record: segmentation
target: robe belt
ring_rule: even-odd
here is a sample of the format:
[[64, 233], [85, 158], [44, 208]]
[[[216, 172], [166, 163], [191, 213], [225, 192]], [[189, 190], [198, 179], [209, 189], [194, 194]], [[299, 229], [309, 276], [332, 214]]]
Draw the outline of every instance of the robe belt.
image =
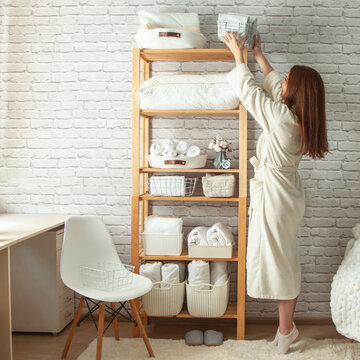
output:
[[298, 164], [297, 164], [293, 166], [283, 167], [285, 166], [280, 166], [270, 163], [266, 160], [263, 162], [259, 161], [259, 159], [255, 156], [254, 156], [249, 160], [255, 169], [256, 170], [262, 166], [264, 166], [272, 168], [279, 171], [292, 172], [296, 172], [298, 169]]

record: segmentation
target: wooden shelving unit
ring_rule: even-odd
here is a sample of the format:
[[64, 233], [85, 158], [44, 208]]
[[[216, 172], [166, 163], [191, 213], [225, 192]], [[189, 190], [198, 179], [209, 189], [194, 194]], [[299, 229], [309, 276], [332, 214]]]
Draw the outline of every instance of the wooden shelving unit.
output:
[[[245, 274], [246, 254], [247, 162], [247, 110], [240, 104], [239, 109], [229, 110], [166, 110], [146, 109], [140, 110], [139, 98], [136, 91], [140, 88], [140, 76], [142, 68], [142, 81], [151, 78], [151, 62], [156, 61], [215, 61], [234, 60], [232, 53], [227, 49], [191, 49], [155, 50], [134, 48], [132, 62], [132, 182], [131, 213], [131, 261], [137, 273], [141, 262], [158, 260], [191, 261], [195, 259], [189, 257], [185, 250], [180, 256], [147, 256], [143, 254], [141, 236], [144, 226], [145, 219], [149, 214], [149, 201], [161, 201], [226, 202], [238, 202], [238, 243], [231, 259], [218, 259], [202, 258], [201, 260], [213, 261], [217, 260], [233, 262], [237, 263], [237, 303], [229, 304], [225, 313], [221, 318], [237, 319], [236, 333], [237, 339], [245, 339]], [[147, 159], [149, 149], [150, 119], [155, 116], [180, 117], [192, 117], [188, 120], [194, 121], [200, 117], [231, 117], [239, 119], [239, 168], [226, 170], [210, 169], [162, 169], [150, 168]], [[233, 173], [237, 175], [239, 182], [238, 197], [226, 198], [210, 198], [203, 196], [179, 197], [164, 197], [152, 196], [147, 193], [147, 180], [150, 173], [164, 173], [168, 172], [177, 173]], [[192, 318], [185, 307], [175, 318]], [[137, 330], [133, 327], [133, 335], [138, 336]], [[245, 48], [244, 53], [245, 60], [247, 63], [247, 52]], [[143, 317], [147, 315], [142, 311]]]

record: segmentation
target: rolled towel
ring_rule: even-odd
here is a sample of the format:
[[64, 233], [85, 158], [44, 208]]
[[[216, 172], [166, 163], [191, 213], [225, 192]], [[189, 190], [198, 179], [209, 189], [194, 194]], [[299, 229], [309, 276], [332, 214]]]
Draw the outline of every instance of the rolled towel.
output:
[[197, 146], [193, 145], [192, 147], [191, 145], [186, 153], [186, 156], [189, 157], [195, 157], [199, 155], [200, 155], [200, 148]]
[[179, 270], [180, 278], [180, 282], [184, 282], [186, 277], [186, 263], [184, 262], [178, 262]]
[[226, 282], [228, 278], [228, 272], [227, 268], [228, 264], [227, 262], [219, 261], [213, 261], [211, 262], [210, 263], [210, 278], [211, 284], [216, 285], [224, 285]]
[[[188, 264], [188, 283], [192, 285], [199, 284], [209, 284], [210, 282], [210, 270], [209, 263], [206, 261], [198, 260], [194, 260]], [[209, 286], [204, 285], [199, 287], [200, 290], [208, 290]]]
[[[178, 284], [180, 281], [180, 275], [179, 268], [178, 264], [172, 263], [167, 263], [161, 266], [161, 277], [162, 277], [161, 281], [173, 284]], [[170, 287], [170, 285], [161, 283], [161, 288], [166, 288]]]
[[[148, 278], [154, 283], [160, 282], [161, 280], [161, 269], [162, 263], [160, 262], [147, 262], [149, 263], [145, 263], [140, 266], [140, 275], [144, 276]], [[159, 288], [159, 284], [155, 285], [154, 286], [154, 287]]]
[[188, 236], [188, 245], [197, 245], [204, 246], [209, 245], [208, 241], [207, 240], [207, 232], [209, 229], [208, 227], [200, 226], [198, 227], [197, 227], [192, 230], [191, 231]]
[[219, 246], [228, 246], [232, 245], [233, 241], [233, 236], [231, 230], [225, 225], [221, 223], [216, 223], [208, 230], [207, 235], [207, 240], [210, 245]]
[[167, 149], [171, 148], [174, 149], [175, 147], [175, 143], [170, 139], [165, 139], [162, 141], [162, 145], [163, 149]]
[[181, 155], [185, 155], [187, 152], [189, 148], [188, 144], [184, 141], [180, 141], [177, 145], [176, 148], [177, 153]]
[[150, 153], [151, 155], [155, 155], [160, 156], [162, 153], [162, 148], [161, 144], [160, 144], [156, 142], [152, 144], [150, 148]]
[[162, 156], [171, 157], [177, 157], [177, 151], [173, 148], [166, 148], [168, 149], [163, 149], [161, 154]]

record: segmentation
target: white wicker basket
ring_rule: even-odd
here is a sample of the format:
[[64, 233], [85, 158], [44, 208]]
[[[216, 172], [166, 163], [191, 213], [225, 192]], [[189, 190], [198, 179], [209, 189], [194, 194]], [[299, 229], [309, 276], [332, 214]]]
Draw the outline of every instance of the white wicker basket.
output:
[[148, 178], [148, 182], [149, 194], [155, 196], [192, 196], [194, 192], [197, 180], [197, 178], [186, 178], [183, 176], [153, 176]]
[[232, 197], [234, 193], [235, 187], [235, 176], [232, 174], [225, 174], [227, 175], [203, 176], [202, 179], [202, 184], [204, 195], [207, 197]]
[[[225, 312], [228, 304], [229, 294], [229, 277], [225, 284], [221, 285], [201, 284], [193, 285], [186, 283], [187, 308], [190, 315], [198, 317], [221, 317]], [[211, 288], [208, 290], [204, 290], [198, 288], [203, 286], [206, 285]]]
[[[154, 283], [151, 291], [142, 297], [143, 306], [146, 314], [150, 316], [174, 316], [180, 313], [182, 309], [185, 295], [185, 285], [186, 281], [178, 284], [172, 284], [165, 282], [160, 282]], [[165, 288], [157, 287], [153, 286], [159, 284], [165, 284], [169, 286]]]
[[187, 157], [183, 155], [180, 155], [176, 157], [170, 157], [154, 155], [148, 155], [149, 166], [155, 168], [183, 168], [187, 169], [196, 168], [204, 168], [206, 164], [207, 155], [199, 155], [195, 157]]
[[183, 247], [183, 234], [163, 234], [147, 233], [143, 232], [143, 241], [144, 255], [174, 255], [178, 256], [181, 255]]

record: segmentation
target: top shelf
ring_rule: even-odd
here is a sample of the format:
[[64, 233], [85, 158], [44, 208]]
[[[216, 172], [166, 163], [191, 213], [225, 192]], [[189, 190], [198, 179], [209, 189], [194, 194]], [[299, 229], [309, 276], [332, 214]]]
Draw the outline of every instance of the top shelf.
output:
[[140, 49], [140, 56], [143, 60], [148, 61], [180, 61], [189, 60], [200, 61], [223, 60], [234, 60], [234, 56], [228, 48], [218, 49], [208, 49], [203, 49]]

